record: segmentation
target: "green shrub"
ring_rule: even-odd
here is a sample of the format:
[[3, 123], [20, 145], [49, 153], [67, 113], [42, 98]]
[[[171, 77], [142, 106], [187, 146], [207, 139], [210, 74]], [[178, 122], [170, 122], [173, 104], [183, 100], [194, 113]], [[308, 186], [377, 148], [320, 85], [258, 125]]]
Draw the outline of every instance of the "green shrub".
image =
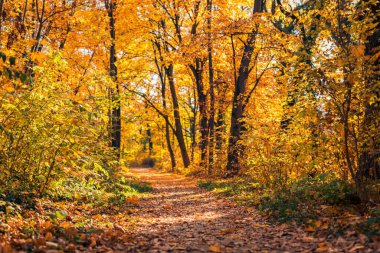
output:
[[152, 191], [152, 187], [149, 183], [140, 181], [134, 178], [128, 178], [122, 177], [117, 179], [110, 179], [101, 181], [88, 179], [86, 180], [82, 180], [78, 178], [70, 178], [62, 180], [56, 183], [49, 192], [51, 198], [58, 201], [65, 200], [85, 202], [104, 206], [111, 205], [123, 205], [127, 196], [136, 195]]
[[280, 222], [286, 222], [292, 220], [302, 223], [310, 219], [316, 218], [318, 214], [313, 208], [317, 209], [317, 206], [322, 204], [329, 205], [340, 205], [357, 204], [359, 199], [355, 192], [353, 186], [344, 181], [338, 179], [332, 174], [325, 173], [313, 177], [309, 177], [293, 182], [288, 186], [277, 189], [266, 187], [260, 183], [242, 178], [231, 181], [225, 181], [221, 182], [215, 181], [202, 181], [198, 182], [198, 186], [207, 190], [222, 193], [228, 196], [232, 196], [237, 200], [245, 204], [256, 206], [260, 210], [264, 212], [269, 213]]
[[380, 216], [376, 216], [369, 218], [365, 221], [358, 224], [357, 227], [365, 234], [370, 238], [376, 237], [380, 236]]
[[15, 192], [32, 192], [42, 196], [50, 187], [55, 182], [67, 177], [85, 177], [96, 169], [97, 163], [108, 170], [115, 167], [114, 151], [108, 147], [107, 132], [107, 127], [102, 123], [108, 107], [107, 100], [97, 101], [88, 97], [78, 98], [69, 96], [72, 91], [70, 86], [64, 82], [67, 77], [63, 74], [67, 68], [67, 64], [58, 53], [52, 55], [43, 66], [35, 67], [35, 72], [38, 77], [33, 84], [33, 89], [20, 89], [12, 93], [0, 89], [0, 192], [12, 197]]

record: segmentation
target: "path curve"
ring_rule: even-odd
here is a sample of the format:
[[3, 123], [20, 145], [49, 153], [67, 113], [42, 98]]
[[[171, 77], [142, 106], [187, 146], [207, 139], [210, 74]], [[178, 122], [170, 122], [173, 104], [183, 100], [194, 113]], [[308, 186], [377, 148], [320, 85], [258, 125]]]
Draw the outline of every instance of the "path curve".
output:
[[285, 225], [277, 226], [269, 223], [253, 209], [240, 206], [222, 197], [196, 187], [196, 181], [187, 177], [160, 172], [150, 169], [131, 169], [131, 173], [139, 178], [152, 184], [155, 192], [140, 200], [138, 211], [132, 215], [136, 220], [136, 229], [134, 237], [134, 244], [130, 246], [129, 252], [313, 252], [318, 246], [318, 242], [323, 241], [309, 236], [299, 229], [289, 227]]

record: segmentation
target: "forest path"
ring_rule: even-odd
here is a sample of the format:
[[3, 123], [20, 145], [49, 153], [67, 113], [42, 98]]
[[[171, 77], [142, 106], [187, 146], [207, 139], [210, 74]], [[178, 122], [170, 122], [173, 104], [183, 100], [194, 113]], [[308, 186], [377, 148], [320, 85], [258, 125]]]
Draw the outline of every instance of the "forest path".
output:
[[139, 210], [133, 215], [136, 220], [136, 230], [134, 236], [134, 245], [131, 244], [128, 252], [311, 252], [318, 248], [318, 239], [309, 236], [301, 230], [284, 225], [278, 226], [269, 223], [253, 209], [240, 206], [222, 197], [198, 188], [195, 180], [183, 176], [160, 172], [150, 169], [131, 168], [131, 174], [152, 184], [154, 188], [153, 193], [139, 200]]

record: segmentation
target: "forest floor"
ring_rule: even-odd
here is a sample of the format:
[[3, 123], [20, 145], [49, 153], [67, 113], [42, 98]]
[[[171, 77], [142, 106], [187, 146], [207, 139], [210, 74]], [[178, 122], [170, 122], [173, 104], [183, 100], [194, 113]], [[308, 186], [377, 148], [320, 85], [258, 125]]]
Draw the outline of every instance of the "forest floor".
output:
[[162, 173], [149, 169], [132, 169], [131, 173], [144, 181], [151, 183], [154, 189], [153, 193], [141, 199], [138, 205], [138, 211], [131, 215], [135, 218], [136, 225], [131, 242], [127, 247], [129, 252], [380, 252], [377, 243], [367, 244], [366, 239], [350, 233], [345, 236], [333, 237], [329, 239], [314, 237], [309, 233], [298, 227], [284, 224], [278, 225], [269, 222], [253, 208], [240, 206], [224, 197], [197, 188], [195, 180], [183, 176], [166, 173]]
[[127, 197], [123, 205], [109, 205], [104, 207], [85, 201], [66, 201], [56, 202], [46, 199], [40, 199], [34, 208], [12, 212], [8, 206], [6, 211], [17, 215], [3, 214], [4, 220], [0, 224], [0, 253], [31, 252], [94, 252], [98, 253], [129, 252], [133, 253], [146, 252], [318, 252], [380, 252], [379, 241], [371, 241], [364, 235], [352, 230], [344, 231], [340, 234], [324, 236], [309, 231], [301, 226], [285, 224], [280, 225], [272, 222], [253, 208], [239, 205], [223, 196], [197, 187], [197, 179], [143, 168], [134, 168], [129, 171], [127, 175], [149, 183], [153, 186], [153, 192]]

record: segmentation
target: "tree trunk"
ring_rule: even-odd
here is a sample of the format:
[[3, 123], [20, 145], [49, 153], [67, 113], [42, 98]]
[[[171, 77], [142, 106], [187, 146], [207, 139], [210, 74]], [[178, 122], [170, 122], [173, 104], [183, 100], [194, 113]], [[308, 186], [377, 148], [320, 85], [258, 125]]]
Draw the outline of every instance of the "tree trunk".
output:
[[[359, 169], [357, 174], [358, 180], [364, 181], [364, 178], [380, 179], [380, 132], [378, 128], [380, 124], [380, 92], [378, 88], [376, 91], [375, 87], [378, 83], [380, 79], [380, 58], [373, 56], [379, 51], [380, 43], [380, 16], [376, 15], [378, 10], [380, 9], [380, 1], [372, 3], [369, 7], [369, 12], [367, 15], [370, 17], [376, 17], [376, 19], [372, 21], [377, 24], [375, 32], [368, 38], [368, 41], [365, 46], [365, 55], [370, 59], [376, 59], [372, 62], [368, 62], [373, 66], [370, 66], [372, 72], [366, 79], [366, 87], [370, 95], [375, 96], [375, 102], [366, 104], [362, 130], [364, 139], [361, 153], [359, 159]], [[363, 1], [367, 4], [368, 1]]]
[[116, 60], [116, 54], [115, 41], [116, 37], [115, 30], [115, 24], [114, 11], [116, 7], [114, 1], [115, 0], [111, 0], [106, 2], [106, 7], [109, 19], [110, 35], [111, 42], [110, 51], [109, 74], [115, 86], [110, 88], [111, 103], [111, 111], [110, 115], [111, 117], [110, 122], [111, 122], [110, 126], [111, 142], [111, 147], [114, 148], [117, 153], [117, 155], [120, 159], [121, 135], [121, 113], [120, 92], [119, 87], [117, 83], [117, 68], [115, 64]]
[[226, 132], [226, 128], [225, 115], [224, 110], [223, 110], [219, 107], [218, 111], [217, 112], [215, 128], [215, 147], [218, 154], [221, 154], [222, 152], [223, 145], [225, 138], [224, 136]]
[[181, 153], [184, 166], [186, 169], [190, 164], [190, 160], [188, 155], [184, 138], [182, 125], [180, 116], [179, 105], [175, 87], [173, 72], [173, 65], [171, 64], [167, 67], [165, 67], [165, 71], [169, 81], [169, 85], [171, 93], [173, 105], [175, 125], [175, 134], [177, 138]]
[[[174, 172], [177, 166], [175, 157], [171, 142], [170, 137], [170, 130], [169, 119], [167, 118], [165, 118], [165, 134], [166, 142], [170, 157], [171, 161], [171, 171]], [[163, 78], [163, 73], [160, 71], [161, 86], [162, 102], [164, 110], [168, 109], [167, 108], [166, 101], [166, 84], [164, 76]], [[159, 67], [158, 64], [157, 67]]]
[[248, 79], [249, 73], [249, 67], [254, 48], [254, 44], [256, 36], [256, 31], [252, 31], [247, 42], [245, 46], [238, 73], [238, 77], [235, 85], [235, 89], [233, 99], [233, 105], [231, 117], [230, 134], [228, 147], [227, 168], [226, 166], [227, 173], [226, 177], [230, 177], [238, 174], [239, 170], [239, 159], [241, 155], [244, 151], [244, 145], [240, 144], [241, 135], [244, 130], [244, 120], [243, 116], [244, 110], [244, 99], [246, 91], [246, 84]]
[[226, 95], [228, 88], [228, 87], [227, 83], [223, 80], [222, 79], [219, 83], [214, 82], [217, 100], [216, 98], [217, 105], [216, 107], [215, 126], [215, 151], [218, 157], [224, 154], [223, 144], [224, 144], [227, 131], [226, 122], [225, 120], [226, 116], [226, 111], [228, 103], [226, 100]]
[[201, 137], [199, 144], [199, 146], [201, 153], [200, 163], [200, 167], [205, 169], [207, 172], [207, 158], [208, 136], [208, 128], [207, 105], [207, 95], [204, 90], [203, 75], [203, 63], [199, 58], [195, 58], [195, 65], [189, 65], [193, 73], [195, 80], [197, 90], [199, 110], [199, 114], [200, 118], [199, 122]]
[[150, 156], [152, 155], [153, 151], [153, 145], [152, 136], [152, 132], [149, 125], [148, 124], [148, 129], [146, 131], [148, 143], [149, 155]]
[[214, 120], [215, 114], [215, 104], [214, 81], [213, 57], [212, 31], [212, 0], [207, 0], [207, 10], [209, 16], [207, 20], [208, 32], [208, 51], [209, 73], [209, 85], [210, 103], [208, 124], [209, 136], [209, 145], [208, 150], [209, 148], [208, 174], [212, 174], [213, 167], [214, 161], [214, 135], [215, 129], [214, 131], [215, 125]]
[[[256, 29], [253, 29], [245, 43], [244, 49], [239, 68], [238, 72], [238, 76], [235, 85], [235, 89], [233, 99], [233, 106], [231, 115], [230, 134], [228, 148], [228, 153], [226, 171], [226, 177], [230, 177], [234, 176], [238, 174], [240, 165], [239, 160], [240, 156], [244, 153], [244, 146], [240, 142], [242, 134], [245, 130], [244, 116], [245, 98], [247, 96], [246, 91], [247, 87], [246, 87], [249, 74], [249, 69], [254, 48], [257, 33]], [[254, 13], [259, 13], [264, 11], [264, 5], [263, 0], [255, 0], [254, 5]]]
[[188, 102], [190, 106], [192, 114], [190, 117], [190, 127], [191, 145], [191, 162], [195, 161], [194, 160], [194, 155], [197, 144], [196, 141], [196, 128], [197, 110], [197, 105], [196, 92], [194, 88], [193, 96], [192, 98], [190, 94]]
[[[166, 111], [167, 107], [166, 92], [166, 77], [164, 72], [164, 68], [162, 67], [160, 63], [162, 63], [163, 59], [161, 49], [161, 45], [157, 42], [153, 41], [154, 59], [155, 65], [160, 78], [161, 86], [161, 90], [162, 104], [165, 111]], [[176, 169], [176, 161], [170, 138], [170, 123], [168, 117], [164, 117], [165, 121], [165, 135], [166, 143], [169, 153], [171, 161], [171, 170], [173, 173]], [[158, 51], [159, 57], [157, 55], [157, 51]], [[156, 52], [155, 46], [157, 48]]]
[[172, 147], [170, 137], [170, 130], [169, 123], [167, 122], [165, 122], [165, 132], [166, 142], [170, 157], [171, 161], [171, 171], [174, 172], [176, 168], [176, 162], [174, 153]]

